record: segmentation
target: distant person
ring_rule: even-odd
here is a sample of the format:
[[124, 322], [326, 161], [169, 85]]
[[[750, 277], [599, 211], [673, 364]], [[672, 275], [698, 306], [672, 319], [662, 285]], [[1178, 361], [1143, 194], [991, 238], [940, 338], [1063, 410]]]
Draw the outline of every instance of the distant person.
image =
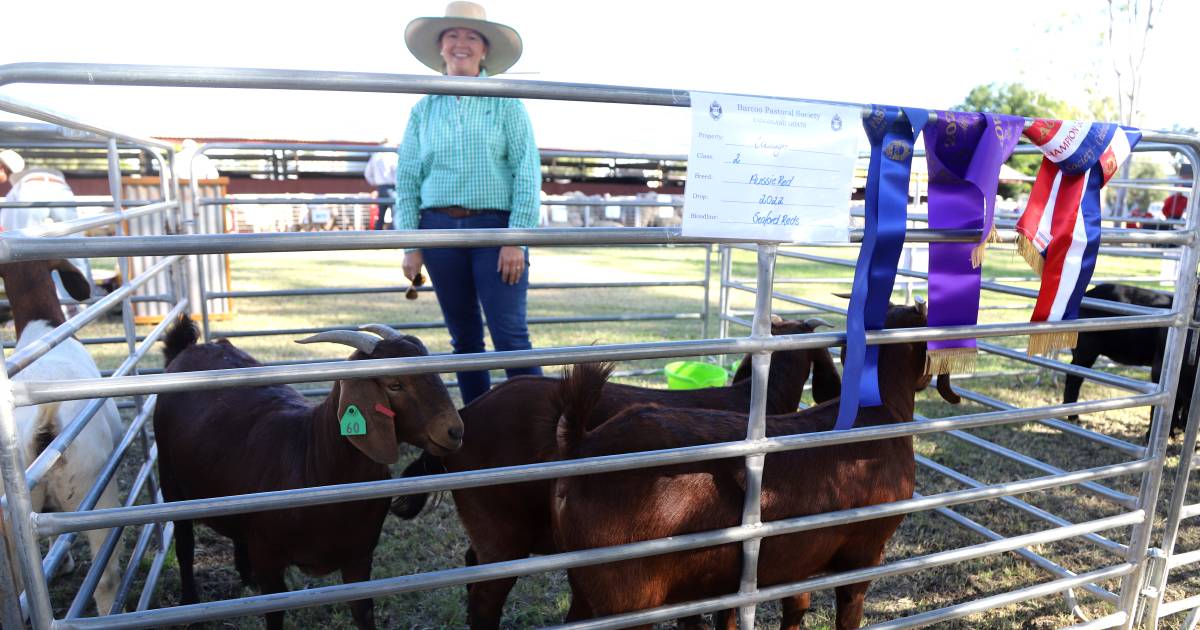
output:
[[20, 172], [26, 167], [23, 158], [13, 150], [5, 150], [0, 150], [0, 184], [9, 183], [13, 175]]
[[199, 180], [220, 178], [219, 172], [208, 156], [197, 153], [199, 147], [196, 141], [189, 138], [182, 141], [182, 148], [176, 156], [175, 165], [178, 176], [181, 180], [190, 180], [194, 176]]
[[[0, 183], [7, 181], [13, 186], [3, 201], [12, 202], [51, 202], [74, 201], [75, 197], [62, 172], [51, 168], [28, 168], [18, 154], [10, 150], [0, 151]], [[74, 207], [32, 207], [28, 208], [0, 208], [0, 231], [7, 232], [36, 228], [48, 224], [76, 219], [78, 210]], [[77, 258], [70, 261], [92, 283], [92, 276], [89, 261], [85, 258]], [[66, 291], [56, 270], [53, 275], [60, 299], [64, 302], [75, 300]], [[66, 307], [67, 315], [73, 315], [81, 309], [72, 303]]]
[[[1143, 209], [1139, 207], [1135, 207], [1130, 214], [1130, 218], [1153, 218], [1153, 214], [1147, 210]], [[1149, 224], [1144, 225], [1143, 223], [1130, 221], [1125, 223], [1125, 228], [1138, 229], [1145, 227], [1149, 227]]]
[[[1177, 191], [1166, 198], [1163, 203], [1163, 207], [1162, 211], [1165, 219], [1171, 219], [1180, 220], [1184, 218], [1188, 202], [1188, 194], [1182, 191]], [[1180, 168], [1178, 176], [1182, 179], [1190, 180], [1193, 176], [1191, 165], [1187, 164]], [[1165, 226], [1168, 230], [1173, 226]]]
[[[397, 151], [379, 151], [372, 153], [364, 169], [364, 178], [375, 190], [376, 196], [380, 198], [392, 197], [395, 190], [396, 178], [396, 168], [399, 157]], [[382, 230], [385, 226], [385, 205], [380, 203], [376, 207], [378, 212], [372, 230]], [[382, 144], [386, 145], [390, 144], [390, 140], [386, 138]], [[391, 207], [390, 203], [387, 208]]]
[[[399, 152], [394, 229], [537, 228], [540, 200], [540, 159], [527, 112], [519, 99], [429, 94], [413, 107]], [[413, 281], [423, 266], [427, 266], [456, 354], [484, 352], [482, 306], [495, 350], [500, 351], [531, 349], [526, 313], [528, 278], [528, 253], [522, 246], [466, 248], [433, 248], [406, 252], [402, 272]], [[499, 75], [516, 63], [523, 49], [519, 33], [507, 26], [487, 21], [484, 8], [472, 2], [450, 2], [443, 17], [414, 18], [406, 27], [405, 39], [410, 52], [431, 69], [450, 76], [483, 77]], [[464, 405], [488, 390], [491, 382], [487, 371], [458, 372], [457, 376]], [[541, 367], [507, 368], [508, 376], [541, 374]]]

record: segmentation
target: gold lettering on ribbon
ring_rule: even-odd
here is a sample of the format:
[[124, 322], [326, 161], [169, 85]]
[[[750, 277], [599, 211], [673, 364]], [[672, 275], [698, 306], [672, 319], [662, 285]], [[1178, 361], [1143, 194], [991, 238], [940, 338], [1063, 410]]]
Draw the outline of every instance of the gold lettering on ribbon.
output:
[[869, 119], [869, 124], [877, 131], [882, 129], [885, 121], [885, 113], [883, 109], [878, 107], [873, 107], [871, 115]]
[[948, 111], [944, 112], [946, 125], [945, 134], [943, 141], [943, 146], [948, 147], [953, 147], [956, 143], [956, 135], [958, 128], [958, 124], [953, 112]]
[[890, 159], [897, 161], [905, 161], [911, 156], [912, 150], [912, 145], [906, 141], [900, 140], [893, 140], [884, 149], [883, 154]]

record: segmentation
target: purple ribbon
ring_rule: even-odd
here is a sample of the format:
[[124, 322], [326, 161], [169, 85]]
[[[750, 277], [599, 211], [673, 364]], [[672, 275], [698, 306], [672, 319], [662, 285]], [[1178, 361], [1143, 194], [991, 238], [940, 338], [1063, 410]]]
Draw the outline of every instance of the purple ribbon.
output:
[[[981, 269], [973, 264], [973, 250], [984, 245], [992, 231], [996, 195], [1000, 167], [1011, 154], [1023, 129], [1024, 118], [1006, 115], [938, 111], [925, 126], [925, 147], [929, 173], [928, 211], [930, 229], [981, 229], [982, 235], [979, 243], [931, 243], [929, 247], [929, 326], [975, 325], [978, 317], [981, 283]], [[928, 341], [929, 352], [957, 349], [975, 349], [976, 339]]]

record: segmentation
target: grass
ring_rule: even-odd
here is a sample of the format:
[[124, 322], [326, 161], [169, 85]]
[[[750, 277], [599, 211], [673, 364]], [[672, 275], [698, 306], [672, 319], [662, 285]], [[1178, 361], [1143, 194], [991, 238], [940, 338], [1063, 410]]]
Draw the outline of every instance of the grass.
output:
[[[867, 598], [865, 623], [877, 622], [994, 595], [1049, 579], [1048, 575], [1010, 552], [875, 581]], [[432, 293], [410, 302], [397, 292], [360, 295], [235, 300], [235, 318], [213, 323], [214, 333], [386, 322], [395, 324], [441, 320]], [[395, 286], [401, 283], [398, 253], [379, 251], [244, 255], [231, 257], [234, 290], [348, 286]], [[602, 249], [547, 248], [533, 251], [532, 282], [674, 280], [703, 278], [703, 250], [692, 247], [631, 247]], [[375, 558], [374, 577], [381, 578], [461, 566], [467, 542], [448, 495], [414, 521], [404, 522], [388, 517]], [[530, 317], [701, 312], [700, 287], [654, 287], [633, 289], [541, 290], [530, 293]], [[976, 435], [1068, 471], [1122, 462], [1121, 454], [1033, 422], [971, 431]], [[675, 320], [542, 325], [532, 328], [537, 347], [643, 342], [702, 337], [700, 320]], [[384, 628], [460, 628], [465, 626], [465, 589], [453, 588], [376, 599], [377, 620]], [[916, 438], [919, 454], [968, 474], [985, 484], [1042, 476], [1046, 473], [989, 453], [947, 434]], [[506, 609], [505, 628], [529, 628], [559, 623], [570, 599], [564, 573], [520, 578]], [[936, 553], [986, 541], [934, 512], [908, 516], [887, 549], [888, 561]], [[943, 623], [944, 628], [1050, 628], [1076, 622], [1059, 596], [1037, 599]], [[231, 545], [204, 527], [198, 528], [197, 576], [206, 602], [255, 594], [241, 586], [233, 569]], [[1047, 405], [1061, 401], [1062, 379], [1040, 372], [964, 380], [958, 383], [1020, 408]], [[832, 293], [847, 288], [812, 280], [851, 274], [848, 268], [781, 257], [776, 269], [777, 291], [844, 307]], [[1080, 487], [1026, 494], [1019, 498], [1074, 523], [1120, 514], [1121, 508]], [[1008, 537], [1052, 527], [994, 500], [955, 507], [956, 511]], [[264, 361], [343, 357], [346, 352], [333, 345], [299, 346], [286, 336], [239, 338], [237, 344]], [[1074, 539], [1033, 548], [1071, 571], [1085, 572], [1121, 561], [1094, 544]], [[1142, 408], [1083, 416], [1082, 426], [1137, 443], [1143, 442], [1148, 409]], [[347, 606], [337, 605], [292, 611], [288, 615], [289, 627], [352, 627]], [[983, 306], [1020, 306], [1020, 310], [982, 310], [981, 323], [1026, 321], [1032, 301], [985, 292]], [[1102, 257], [1097, 277], [1159, 274], [1161, 264], [1155, 260]], [[88, 567], [86, 545], [76, 543], [77, 570], [54, 583], [55, 610], [61, 616]], [[994, 247], [985, 262], [984, 277], [1030, 277], [1023, 261], [1010, 251]], [[969, 402], [956, 409], [929, 392], [918, 394], [918, 413], [934, 418], [989, 410]], [[928, 496], [966, 487], [919, 466], [918, 491]], [[809, 628], [833, 626], [832, 593], [815, 593]], [[159, 604], [175, 605], [179, 581], [172, 556], [162, 576]], [[757, 267], [753, 252], [736, 251], [731, 270], [740, 281], [753, 282]], [[1200, 573], [1182, 573], [1170, 589], [1171, 598], [1200, 592]], [[337, 576], [308, 577], [293, 569], [288, 580], [293, 590], [339, 583]], [[124, 345], [91, 346], [102, 368], [113, 368], [125, 354]], [[979, 373], [1021, 370], [1026, 366], [981, 353]], [[445, 329], [416, 330], [434, 352], [450, 351]], [[1173, 478], [1168, 468], [1159, 497], [1158, 524], [1152, 541], [1157, 544]], [[1083, 608], [1093, 617], [1111, 613], [1111, 606], [1077, 590]], [[1103, 483], [1121, 492], [1138, 493], [1140, 475], [1110, 479]], [[88, 329], [88, 336], [120, 335], [120, 321], [109, 318]], [[754, 296], [734, 290], [729, 298], [733, 309], [751, 310]], [[1200, 548], [1200, 532], [1184, 527], [1179, 549]], [[807, 252], [849, 260], [855, 250], [814, 247]], [[760, 607], [759, 626], [771, 628], [778, 614], [773, 603]], [[1119, 391], [1087, 383], [1083, 398], [1119, 395]], [[256, 617], [227, 620], [222, 626], [259, 628], [262, 620]], [[661, 375], [626, 378], [625, 382], [663, 387]], [[776, 299], [775, 310], [794, 313], [802, 307]], [[1009, 347], [1024, 347], [1025, 337], [992, 340]], [[1128, 542], [1128, 528], [1103, 533], [1119, 542]], [[661, 367], [661, 360], [636, 362], [620, 367]], [[1178, 442], [1171, 444], [1169, 467], [1178, 463]], [[1119, 373], [1146, 378], [1145, 370], [1118, 368]], [[128, 487], [134, 466], [126, 464], [121, 481]], [[132, 549], [135, 532], [125, 532], [125, 553]], [[158, 366], [159, 355], [151, 352], [144, 365]], [[716, 320], [710, 320], [709, 336], [717, 336]], [[732, 325], [730, 334], [743, 335], [746, 329]], [[1120, 585], [1112, 580], [1103, 586], [1115, 591]], [[1011, 283], [1036, 289], [1033, 282]], [[404, 460], [417, 456], [409, 447]]]

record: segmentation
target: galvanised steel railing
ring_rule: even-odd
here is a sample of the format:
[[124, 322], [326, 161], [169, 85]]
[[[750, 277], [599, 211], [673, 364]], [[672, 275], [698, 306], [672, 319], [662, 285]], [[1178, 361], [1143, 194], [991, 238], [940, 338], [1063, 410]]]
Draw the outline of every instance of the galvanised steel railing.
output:
[[[778, 535], [1135, 474], [1141, 479], [1132, 510], [1100, 519], [796, 583], [760, 588], [753, 571], [745, 572], [738, 594], [580, 623], [571, 627], [615, 627], [737, 605], [743, 623], [753, 622], [753, 603], [789, 594], [872, 579], [1117, 528], [1132, 528], [1122, 561], [1080, 575], [884, 623], [877, 627], [913, 627], [955, 618], [985, 608], [1121, 577], [1116, 611], [1086, 627], [1129, 627], [1134, 623], [1166, 445], [1166, 423], [1178, 378], [1183, 332], [1190, 319], [1183, 310], [1194, 301], [1195, 283], [1176, 281], [1173, 308], [1058, 324], [989, 324], [980, 326], [879, 331], [868, 336], [868, 343], [1021, 335], [1050, 331], [1081, 331], [1153, 326], [1170, 327], [1163, 380], [1144, 393], [1066, 405], [1004, 410], [849, 431], [754, 439], [761, 422], [767, 371], [756, 368], [747, 441], [417, 478], [73, 513], [31, 514], [23, 473], [17, 463], [11, 406], [0, 403], [0, 470], [10, 491], [9, 517], [20, 563], [30, 577], [30, 612], [35, 628], [142, 627], [265, 612], [530, 573]], [[494, 564], [161, 610], [148, 610], [103, 618], [53, 620], [41, 573], [36, 537], [94, 528], [130, 525], [507, 482], [540, 479], [735, 456], [748, 457], [748, 478], [754, 478], [762, 453], [1023, 422], [1068, 414], [1156, 405], [1145, 455], [1117, 464], [949, 492], [863, 508], [758, 524], [758, 496], [748, 494], [741, 526], [722, 530]], [[11, 388], [16, 405], [101, 395], [134, 395], [222, 386], [311, 381], [368, 376], [586, 361], [752, 352], [768, 354], [784, 348], [833, 346], [843, 339], [837, 332], [778, 338], [763, 335], [772, 300], [766, 291], [757, 300], [750, 338], [530, 350], [483, 355], [327, 363], [319, 365], [278, 366], [174, 375], [131, 376], [60, 383], [24, 382]], [[20, 64], [0, 68], [0, 84], [21, 80], [85, 82], [101, 84], [205, 86], [468, 94], [687, 106], [686, 92], [585, 85], [292, 71]], [[623, 230], [509, 230], [460, 233], [303, 235], [304, 241], [285, 235], [176, 236], [78, 239], [0, 238], [0, 260], [37, 259], [56, 247], [57, 255], [147, 255], [450, 246], [510, 244], [545, 245], [695, 242], [671, 230], [631, 229]], [[1171, 232], [1105, 231], [1104, 242], [1184, 245], [1179, 270], [1196, 269], [1194, 212], [1190, 212], [1186, 230]], [[770, 287], [776, 247], [766, 242], [759, 246], [759, 287]], [[910, 241], [975, 241], [980, 234], [912, 230]], [[1194, 162], [1199, 141], [1186, 135], [1146, 133], [1147, 140], [1176, 143]], [[744, 545], [744, 566], [755, 564], [755, 543]]]

